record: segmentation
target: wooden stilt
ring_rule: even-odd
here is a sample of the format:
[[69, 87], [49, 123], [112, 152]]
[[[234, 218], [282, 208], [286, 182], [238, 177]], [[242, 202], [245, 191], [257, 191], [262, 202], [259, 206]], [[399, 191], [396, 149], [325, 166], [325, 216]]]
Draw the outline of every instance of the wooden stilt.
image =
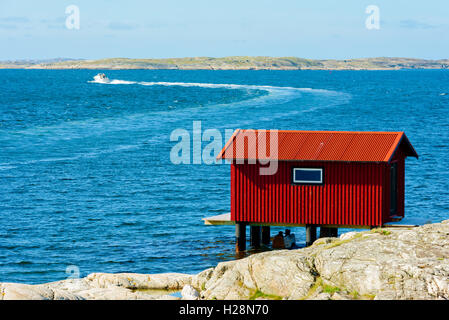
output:
[[332, 231], [331, 236], [334, 237], [338, 237], [338, 228], [332, 228]]
[[243, 222], [236, 223], [235, 225], [236, 245], [236, 252], [241, 252], [246, 250], [246, 224]]
[[262, 244], [267, 245], [271, 244], [270, 243], [270, 227], [268, 226], [263, 226], [262, 229]]
[[326, 237], [330, 237], [331, 232], [330, 228], [324, 227], [320, 227], [320, 236], [318, 237], [322, 238]]
[[338, 237], [338, 228], [320, 227], [320, 238], [327, 237]]
[[316, 239], [316, 226], [314, 225], [306, 225], [306, 246], [310, 246]]
[[252, 247], [256, 248], [260, 248], [261, 242], [261, 227], [259, 226], [250, 226], [250, 242]]
[[320, 227], [320, 238], [329, 237], [338, 237], [338, 228]]

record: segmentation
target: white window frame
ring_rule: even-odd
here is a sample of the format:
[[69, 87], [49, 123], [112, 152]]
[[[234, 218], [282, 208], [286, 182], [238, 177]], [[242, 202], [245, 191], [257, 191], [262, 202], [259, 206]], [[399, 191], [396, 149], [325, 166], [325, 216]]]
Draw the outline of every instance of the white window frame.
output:
[[[308, 184], [319, 185], [323, 184], [323, 168], [303, 168], [297, 167], [299, 168], [293, 168], [293, 175], [292, 180], [294, 184]], [[320, 181], [298, 180], [296, 180], [295, 175], [296, 177], [296, 172], [297, 170], [308, 171], [319, 171], [320, 173]]]

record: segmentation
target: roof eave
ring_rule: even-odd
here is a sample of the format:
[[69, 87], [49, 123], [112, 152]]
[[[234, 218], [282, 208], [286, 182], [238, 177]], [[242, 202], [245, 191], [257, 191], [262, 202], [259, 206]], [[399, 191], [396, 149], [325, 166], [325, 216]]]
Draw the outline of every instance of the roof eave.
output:
[[405, 152], [406, 157], [415, 157], [416, 159], [420, 159], [416, 151], [405, 134], [405, 132], [400, 132], [400, 133], [396, 139], [395, 144], [394, 142], [393, 146], [385, 158], [384, 162], [390, 163], [399, 147], [403, 144], [402, 143], [406, 142], [410, 152], [409, 153]]
[[216, 158], [216, 160], [218, 160], [222, 159], [226, 160], [227, 158], [225, 157], [226, 151], [229, 147], [234, 141], [236, 136], [237, 136], [241, 129], [236, 129], [229, 140], [228, 141], [223, 148]]

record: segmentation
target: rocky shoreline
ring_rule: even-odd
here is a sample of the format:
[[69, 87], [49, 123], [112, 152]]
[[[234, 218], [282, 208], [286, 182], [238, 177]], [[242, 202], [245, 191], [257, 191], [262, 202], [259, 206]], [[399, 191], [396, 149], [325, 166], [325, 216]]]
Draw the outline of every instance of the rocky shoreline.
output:
[[116, 274], [94, 273], [80, 279], [69, 279], [45, 284], [33, 285], [10, 283], [0, 283], [0, 300], [35, 299], [63, 300], [98, 299], [116, 300], [135, 299], [181, 299], [172, 292], [182, 292], [182, 299], [319, 299], [323, 300], [360, 299], [449, 299], [449, 219], [440, 223], [430, 224], [414, 228], [385, 228], [359, 232], [351, 232], [343, 234], [338, 238], [320, 238], [310, 247], [293, 250], [278, 250], [255, 254], [243, 259], [219, 263], [216, 267], [205, 270], [195, 275], [174, 273], [158, 274], [140, 274], [124, 273]]

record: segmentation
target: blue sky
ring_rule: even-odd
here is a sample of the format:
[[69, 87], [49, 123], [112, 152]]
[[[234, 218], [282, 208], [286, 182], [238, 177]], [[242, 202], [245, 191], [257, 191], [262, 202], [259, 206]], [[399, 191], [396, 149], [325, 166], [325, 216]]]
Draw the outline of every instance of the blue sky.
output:
[[[90, 59], [112, 57], [147, 58], [200, 56], [219, 57], [233, 55], [272, 56], [293, 56], [319, 59], [334, 58], [338, 59], [381, 56], [412, 57], [432, 59], [449, 58], [449, 0], [410, 1], [396, 0], [392, 1], [320, 0], [309, 1], [293, 0], [237, 0], [141, 1], [137, 0], [119, 1], [110, 0], [68, 1], [42, 0], [38, 1], [0, 0], [0, 60], [15, 59], [42, 59], [59, 57], [82, 58]], [[377, 5], [380, 10], [380, 30], [369, 30], [364, 26], [368, 14], [364, 11], [368, 5]], [[80, 30], [68, 30], [64, 24], [68, 15], [64, 12], [69, 5], [77, 5], [80, 11]]]

